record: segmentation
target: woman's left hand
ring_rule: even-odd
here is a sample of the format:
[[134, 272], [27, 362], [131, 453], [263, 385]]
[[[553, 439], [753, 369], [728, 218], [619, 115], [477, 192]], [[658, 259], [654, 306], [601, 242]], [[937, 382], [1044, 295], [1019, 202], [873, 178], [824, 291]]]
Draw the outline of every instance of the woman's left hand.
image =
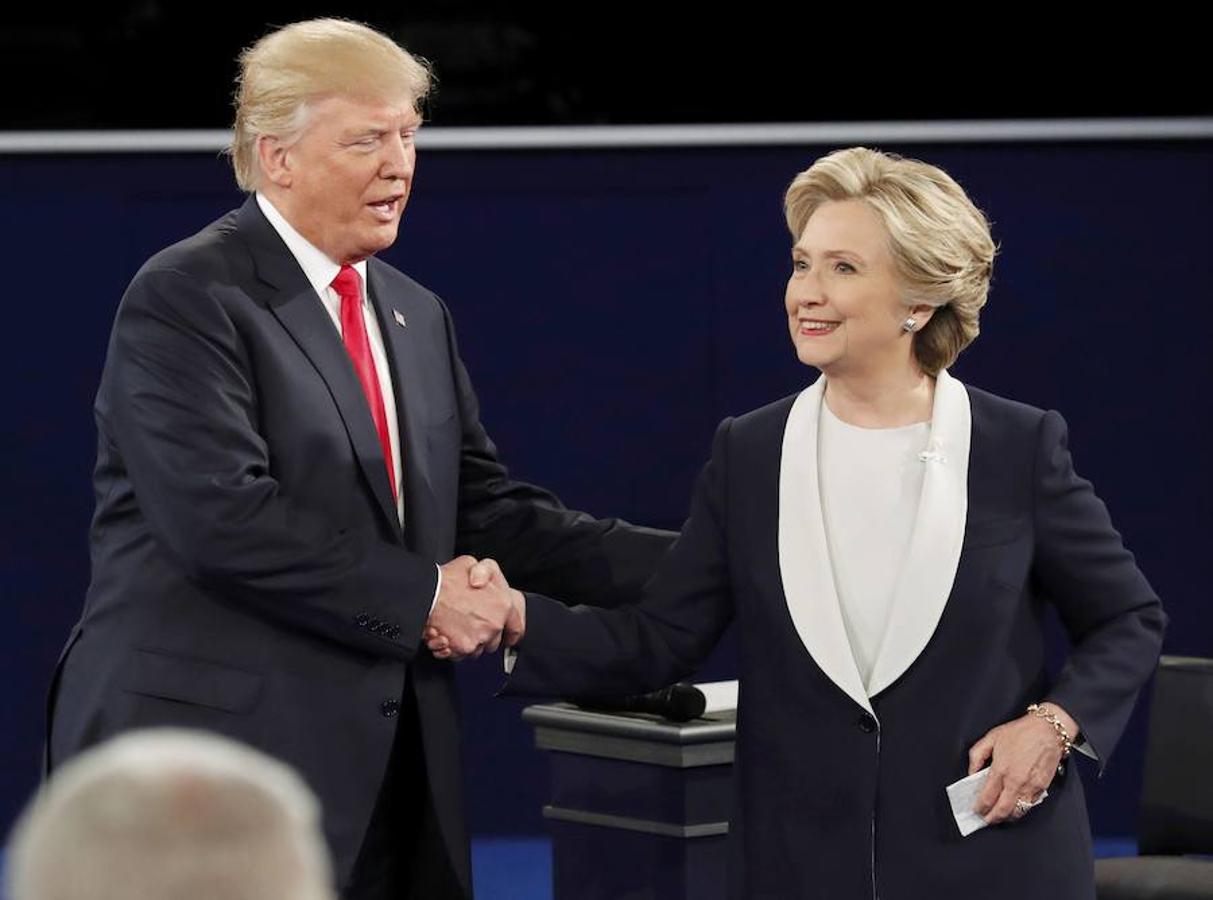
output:
[[[1040, 716], [1029, 713], [1017, 719], [993, 728], [969, 750], [969, 775], [977, 772], [991, 759], [990, 774], [974, 808], [991, 825], [1024, 816], [1029, 810], [1026, 804], [1034, 805], [1052, 781], [1062, 757], [1063, 749], [1054, 726]], [[1076, 735], [1076, 727], [1072, 718], [1054, 704], [1048, 704], [1048, 709], [1059, 717], [1070, 735]]]

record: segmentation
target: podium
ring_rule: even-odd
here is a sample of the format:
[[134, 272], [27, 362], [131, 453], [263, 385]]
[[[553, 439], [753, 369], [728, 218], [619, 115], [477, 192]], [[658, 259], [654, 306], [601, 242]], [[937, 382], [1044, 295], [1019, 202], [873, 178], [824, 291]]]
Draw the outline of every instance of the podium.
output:
[[733, 793], [732, 770], [736, 724], [734, 710], [712, 714], [683, 724], [648, 715], [594, 712], [563, 703], [533, 705], [523, 710], [523, 720], [535, 727], [536, 747], [551, 753], [551, 793], [542, 811], [553, 839], [553, 900], [713, 900], [727, 896], [727, 832]]

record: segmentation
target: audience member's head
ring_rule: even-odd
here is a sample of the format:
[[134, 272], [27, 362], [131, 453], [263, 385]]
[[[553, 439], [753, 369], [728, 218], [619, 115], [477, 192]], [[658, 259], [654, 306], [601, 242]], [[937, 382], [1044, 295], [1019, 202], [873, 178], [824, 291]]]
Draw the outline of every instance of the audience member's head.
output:
[[303, 900], [333, 899], [329, 857], [319, 829], [319, 808], [310, 790], [288, 767], [250, 748], [211, 734], [177, 729], [154, 729], [122, 735], [74, 758], [58, 770], [18, 820], [9, 848], [7, 874], [9, 900]]

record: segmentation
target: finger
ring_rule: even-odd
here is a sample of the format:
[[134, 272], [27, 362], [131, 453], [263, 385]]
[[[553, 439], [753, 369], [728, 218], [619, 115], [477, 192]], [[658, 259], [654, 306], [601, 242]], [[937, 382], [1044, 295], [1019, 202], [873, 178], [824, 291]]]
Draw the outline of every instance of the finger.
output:
[[992, 809], [1003, 792], [1004, 788], [1002, 771], [992, 768], [982, 789], [977, 798], [974, 809], [978, 814], [984, 816]]
[[1004, 821], [1010, 817], [1016, 806], [1016, 801], [1020, 796], [1017, 790], [1011, 788], [1009, 784], [1004, 781], [1004, 789], [993, 807], [984, 817], [989, 824], [995, 824]]
[[455, 656], [459, 658], [465, 658], [474, 654], [480, 646], [478, 641], [473, 638], [466, 636], [453, 636], [449, 637], [450, 643], [450, 648]]
[[526, 600], [524, 594], [512, 588], [510, 594], [510, 608], [505, 622], [506, 638], [507, 645], [511, 647], [515, 646], [524, 638], [526, 631]]
[[525, 623], [522, 611], [518, 607], [517, 605], [511, 604], [511, 608], [505, 622], [505, 640], [508, 646], [513, 647], [521, 640], [525, 633]]
[[972, 746], [969, 752], [969, 764], [968, 775], [974, 774], [982, 769], [990, 758], [992, 754], [994, 743], [992, 732], [989, 732]]
[[484, 646], [485, 651], [491, 654], [496, 652], [500, 647], [503, 637], [502, 632], [497, 632]]
[[465, 554], [451, 560], [441, 568], [450, 568], [459, 572], [465, 572], [477, 563], [476, 557]]
[[490, 558], [479, 560], [469, 571], [469, 583], [476, 588], [484, 587], [494, 580], [499, 579], [504, 583], [504, 576], [497, 562]]

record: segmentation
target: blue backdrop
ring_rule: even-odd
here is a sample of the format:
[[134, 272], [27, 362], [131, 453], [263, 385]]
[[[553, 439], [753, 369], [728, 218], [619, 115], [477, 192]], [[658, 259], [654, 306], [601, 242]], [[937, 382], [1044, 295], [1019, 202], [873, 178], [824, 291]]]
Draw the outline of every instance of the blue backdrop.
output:
[[[779, 204], [789, 178], [831, 147], [584, 151], [424, 152], [399, 242], [385, 257], [445, 297], [457, 318], [463, 354], [482, 399], [486, 424], [515, 473], [555, 489], [571, 506], [677, 528], [717, 420], [798, 390], [814, 375], [795, 361], [780, 306], [790, 247]], [[1213, 142], [884, 147], [943, 165], [991, 217], [1001, 252], [981, 335], [953, 370], [964, 381], [1066, 414], [1078, 471], [1092, 479], [1172, 616], [1166, 652], [1213, 656], [1213, 618], [1202, 581], [1211, 530], [1210, 336], [1213, 332]], [[0, 441], [4, 513], [0, 520], [0, 826], [5, 829], [37, 780], [46, 681], [61, 643], [80, 610], [88, 575], [86, 541], [95, 435], [90, 409], [114, 308], [129, 278], [150, 253], [198, 229], [241, 201], [224, 160], [208, 155], [6, 157], [0, 167], [0, 240], [5, 248], [4, 323], [9, 335], [0, 370], [10, 410]], [[490, 699], [500, 679], [498, 660], [479, 660], [462, 668], [471, 824], [479, 832], [537, 832], [546, 769], [517, 716], [522, 704]], [[1119, 752], [1089, 795], [1096, 834], [1133, 833], [1144, 736], [1140, 707]], [[713, 679], [733, 675], [731, 643], [727, 640], [704, 673]]]

